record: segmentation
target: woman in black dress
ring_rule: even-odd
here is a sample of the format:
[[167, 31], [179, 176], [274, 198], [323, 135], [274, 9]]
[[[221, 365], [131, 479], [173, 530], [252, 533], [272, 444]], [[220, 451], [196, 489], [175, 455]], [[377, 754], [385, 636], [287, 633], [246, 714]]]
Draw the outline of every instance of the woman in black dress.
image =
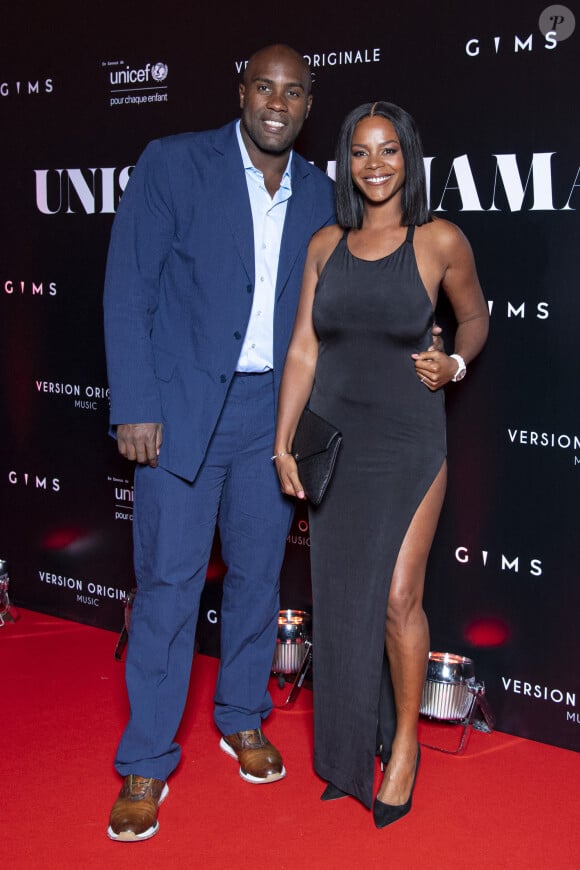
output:
[[[444, 384], [462, 379], [467, 365], [483, 347], [488, 333], [488, 315], [469, 244], [457, 226], [432, 216], [428, 210], [422, 148], [412, 117], [394, 104], [379, 102], [354, 109], [343, 122], [337, 153], [337, 225], [320, 230], [310, 242], [298, 312], [282, 380], [274, 458], [284, 493], [305, 498], [291, 449], [298, 418], [306, 404], [343, 432], [344, 440], [332, 480], [320, 507], [310, 509], [314, 641], [316, 674], [314, 683], [315, 769], [328, 783], [321, 799], [330, 800], [352, 794], [373, 810], [376, 826], [381, 828], [408, 813], [420, 758], [417, 735], [419, 708], [429, 648], [428, 624], [422, 606], [426, 565], [444, 497], [446, 482]], [[457, 319], [454, 355], [430, 347], [439, 288], [447, 294]], [[373, 806], [374, 763], [377, 752], [387, 768]]]

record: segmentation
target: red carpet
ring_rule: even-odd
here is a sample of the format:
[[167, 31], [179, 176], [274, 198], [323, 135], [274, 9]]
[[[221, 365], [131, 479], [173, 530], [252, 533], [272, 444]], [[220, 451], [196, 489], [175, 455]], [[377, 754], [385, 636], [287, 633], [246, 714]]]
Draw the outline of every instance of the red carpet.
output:
[[[170, 781], [170, 794], [160, 811], [160, 833], [153, 839], [135, 846], [110, 842], [105, 835], [108, 814], [121, 782], [111, 766], [114, 750], [127, 716], [122, 665], [114, 660], [115, 634], [22, 610], [20, 621], [0, 628], [2, 675], [3, 798], [1, 860], [5, 868], [80, 868], [202, 868], [338, 870], [342, 868], [384, 868], [440, 870], [524, 870], [573, 870], [580, 867], [579, 754], [498, 733], [472, 733], [465, 754], [455, 757], [424, 748], [412, 813], [392, 827], [377, 832], [367, 810], [350, 798], [326, 805], [318, 799], [324, 785], [312, 771], [312, 694], [303, 688], [292, 711], [275, 711], [267, 723], [268, 736], [283, 752], [288, 774], [284, 782], [255, 787], [240, 780], [235, 763], [220, 750], [211, 715], [211, 698], [218, 661], [201, 655], [195, 661], [190, 699], [179, 737], [184, 749], [181, 765]], [[421, 723], [423, 740], [433, 739], [432, 725]], [[272, 680], [272, 689], [278, 703], [286, 697]]]

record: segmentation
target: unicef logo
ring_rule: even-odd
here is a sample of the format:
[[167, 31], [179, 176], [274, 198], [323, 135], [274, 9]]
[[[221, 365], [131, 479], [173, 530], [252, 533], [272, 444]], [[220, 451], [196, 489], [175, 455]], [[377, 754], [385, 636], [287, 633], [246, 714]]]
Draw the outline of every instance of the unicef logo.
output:
[[158, 62], [152, 65], [151, 72], [152, 78], [157, 82], [161, 82], [165, 80], [168, 74], [168, 67], [166, 63]]

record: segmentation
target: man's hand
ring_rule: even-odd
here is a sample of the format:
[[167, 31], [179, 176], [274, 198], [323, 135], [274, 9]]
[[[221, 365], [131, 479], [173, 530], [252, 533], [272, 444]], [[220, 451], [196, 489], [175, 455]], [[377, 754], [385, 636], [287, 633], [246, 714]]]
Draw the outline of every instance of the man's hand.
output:
[[435, 350], [444, 352], [445, 350], [442, 334], [443, 332], [442, 328], [435, 323], [434, 324], [432, 330], [433, 341], [431, 345], [427, 350], [431, 351]]
[[117, 441], [119, 453], [126, 458], [132, 461], [136, 461], [141, 464], [149, 464], [152, 468], [157, 467], [157, 460], [162, 442], [162, 423], [140, 423], [138, 424], [118, 424], [117, 429]]

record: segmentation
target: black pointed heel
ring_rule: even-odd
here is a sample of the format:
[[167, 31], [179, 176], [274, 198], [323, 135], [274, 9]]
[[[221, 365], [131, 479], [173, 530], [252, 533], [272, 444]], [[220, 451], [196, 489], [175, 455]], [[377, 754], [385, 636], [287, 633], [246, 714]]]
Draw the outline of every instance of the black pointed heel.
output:
[[319, 800], [326, 801], [331, 801], [343, 798], [349, 796], [345, 792], [339, 789], [331, 783], [328, 784], [321, 796]]
[[409, 797], [407, 801], [401, 805], [392, 805], [384, 803], [376, 798], [373, 805], [373, 814], [375, 826], [380, 829], [385, 827], [397, 821], [406, 815], [411, 810], [413, 793], [420, 761], [420, 746], [418, 749], [413, 780]]

